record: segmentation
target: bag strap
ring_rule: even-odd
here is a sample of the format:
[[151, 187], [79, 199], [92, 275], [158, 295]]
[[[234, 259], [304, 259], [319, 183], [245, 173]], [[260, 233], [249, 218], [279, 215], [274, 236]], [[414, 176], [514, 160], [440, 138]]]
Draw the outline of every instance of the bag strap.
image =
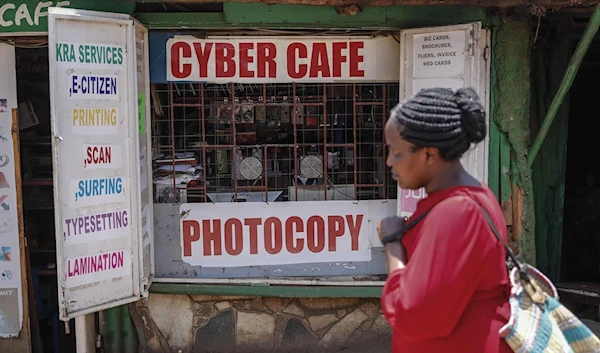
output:
[[501, 243], [504, 247], [507, 253], [507, 255], [517, 268], [521, 271], [521, 265], [512, 251], [506, 242], [499, 233], [492, 220], [489, 214], [482, 205], [477, 202], [478, 205], [482, 211], [485, 218], [492, 231], [496, 237]]
[[398, 231], [392, 233], [386, 236], [381, 239], [382, 244], [385, 245], [391, 242], [397, 241], [401, 241], [407, 231], [408, 231], [418, 224], [420, 221], [426, 217], [433, 207], [431, 207], [424, 212], [420, 215], [415, 218], [410, 220], [410, 222], [401, 227]]
[[507, 261], [507, 266], [510, 271], [511, 264], [518, 269], [520, 277], [523, 280], [527, 283], [531, 283], [530, 277], [527, 272], [527, 266], [520, 263], [504, 239], [502, 238], [494, 224], [489, 214], [481, 204], [475, 200], [474, 200], [478, 205], [482, 211], [485, 218], [492, 231], [498, 240], [499, 240], [506, 250], [507, 256], [511, 261]]

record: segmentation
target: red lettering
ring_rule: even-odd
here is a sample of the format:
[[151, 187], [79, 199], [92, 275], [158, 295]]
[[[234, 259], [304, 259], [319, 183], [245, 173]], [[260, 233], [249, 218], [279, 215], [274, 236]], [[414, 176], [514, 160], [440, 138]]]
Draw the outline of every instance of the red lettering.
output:
[[260, 218], [249, 218], [245, 219], [245, 225], [249, 226], [250, 232], [250, 253], [253, 254], [258, 254], [258, 226], [262, 224], [262, 219]]
[[212, 256], [214, 251], [214, 255], [222, 255], [221, 232], [221, 220], [213, 220], [212, 225], [210, 220], [203, 220], [202, 223], [203, 240], [204, 256]]
[[359, 63], [364, 63], [364, 56], [359, 55], [359, 50], [364, 48], [364, 42], [350, 42], [349, 46], [350, 68], [350, 77], [364, 77], [364, 70], [359, 69]]
[[359, 251], [359, 242], [358, 244], [360, 231], [364, 215], [361, 214], [356, 216], [356, 220], [354, 223], [352, 215], [347, 215], [346, 218], [348, 225], [349, 230], [351, 237], [351, 246], [352, 251]]
[[[242, 224], [240, 220], [233, 218], [229, 218], [225, 223], [224, 229], [225, 241], [225, 250], [228, 254], [233, 256], [238, 255], [242, 252], [243, 248], [243, 235]], [[235, 243], [234, 240], [234, 236], [235, 238]]]
[[310, 77], [319, 77], [319, 72], [321, 75], [321, 77], [327, 78], [331, 76], [329, 66], [329, 62], [326, 43], [318, 43], [313, 43], [311, 60], [310, 71]]
[[108, 164], [112, 163], [112, 148], [110, 147], [104, 147], [104, 154], [103, 163], [107, 163]]
[[259, 78], [265, 78], [266, 77], [267, 67], [268, 67], [268, 78], [276, 78], [277, 67], [275, 59], [277, 54], [277, 50], [276, 46], [272, 43], [257, 43], [257, 69]]
[[306, 46], [302, 43], [294, 42], [288, 46], [287, 53], [287, 65], [288, 75], [293, 79], [300, 79], [304, 77], [308, 73], [308, 68], [306, 64], [297, 64], [297, 59], [306, 59], [308, 56], [308, 52]]
[[240, 77], [247, 78], [251, 78], [255, 75], [253, 71], [248, 70], [248, 64], [254, 62], [254, 59], [249, 53], [250, 50], [254, 49], [254, 43], [239, 43], [239, 53]]
[[347, 48], [347, 42], [333, 42], [333, 77], [342, 77], [342, 63], [346, 62], [347, 60], [346, 56], [342, 54], [342, 50]]
[[328, 216], [328, 235], [329, 251], [331, 252], [336, 251], [337, 247], [337, 237], [344, 235], [345, 231], [345, 222], [343, 216]]
[[[294, 239], [294, 231], [299, 232], [304, 232], [304, 226], [303, 222], [301, 218], [296, 216], [294, 216], [287, 219], [285, 224], [286, 232], [286, 248], [290, 253], [295, 254], [301, 252], [304, 246], [304, 239]], [[294, 240], [297, 242], [294, 245]]]
[[202, 43], [194, 43], [194, 47], [197, 59], [199, 66], [199, 78], [208, 78], [208, 63], [212, 49], [213, 43], [205, 43], [203, 50]]
[[92, 149], [91, 147], [87, 147], [87, 159], [85, 161], [84, 165], [86, 165], [91, 164], [93, 160], [92, 155]]
[[307, 224], [307, 238], [308, 248], [311, 252], [316, 253], [320, 252], [324, 249], [325, 245], [325, 224], [323, 218], [317, 216], [313, 216], [308, 219]]
[[264, 227], [264, 238], [265, 250], [270, 254], [278, 254], [282, 249], [282, 223], [278, 218], [270, 217], [265, 220]]
[[236, 70], [235, 61], [233, 60], [235, 53], [235, 49], [233, 45], [229, 43], [215, 43], [216, 51], [216, 78], [230, 78], [236, 75]]
[[95, 146], [93, 147], [89, 146], [91, 147], [87, 147], [87, 159], [85, 160], [85, 164], [100, 164], [111, 163], [112, 159], [111, 147], [99, 147]]
[[171, 72], [174, 77], [180, 79], [186, 78], [190, 76], [192, 71], [192, 65], [188, 63], [181, 64], [181, 58], [191, 58], [192, 54], [191, 48], [188, 43], [182, 42], [176, 42], [171, 48]]
[[183, 256], [192, 256], [191, 245], [192, 242], [197, 242], [200, 238], [200, 225], [197, 221], [189, 220], [185, 220], [182, 222], [183, 240]]

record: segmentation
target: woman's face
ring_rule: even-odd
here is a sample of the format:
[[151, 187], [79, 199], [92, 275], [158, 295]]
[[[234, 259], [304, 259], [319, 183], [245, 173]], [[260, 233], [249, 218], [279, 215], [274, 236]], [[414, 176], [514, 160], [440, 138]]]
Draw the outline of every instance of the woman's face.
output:
[[[391, 117], [386, 124], [385, 131], [385, 137], [389, 150], [386, 162], [387, 166], [391, 168], [393, 178], [401, 188], [415, 190], [425, 186], [431, 178], [431, 165], [435, 156], [432, 157], [430, 148], [422, 148], [418, 149], [412, 144], [403, 139], [400, 134], [403, 126], [398, 123], [396, 118]], [[437, 156], [437, 150], [433, 152]]]

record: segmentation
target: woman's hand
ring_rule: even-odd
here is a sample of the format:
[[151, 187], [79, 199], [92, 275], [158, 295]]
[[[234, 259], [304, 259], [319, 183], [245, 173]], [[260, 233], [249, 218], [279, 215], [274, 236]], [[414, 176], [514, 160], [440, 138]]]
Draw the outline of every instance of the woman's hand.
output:
[[[407, 261], [405, 249], [400, 242], [392, 242], [385, 245], [387, 261], [388, 273], [398, 269], [404, 268]], [[404, 218], [396, 216], [392, 216], [383, 219], [377, 223], [376, 227], [380, 240], [384, 237], [393, 233], [400, 229], [404, 224]]]
[[376, 228], [380, 240], [386, 236], [391, 234], [399, 230], [404, 224], [404, 218], [396, 216], [392, 216], [383, 219], [377, 223]]

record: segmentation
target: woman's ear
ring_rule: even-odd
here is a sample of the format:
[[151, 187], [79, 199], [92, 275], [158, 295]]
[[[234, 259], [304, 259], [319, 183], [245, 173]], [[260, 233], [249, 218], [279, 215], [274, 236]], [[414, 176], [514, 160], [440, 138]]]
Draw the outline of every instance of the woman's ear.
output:
[[428, 148], [424, 148], [424, 152], [426, 156], [426, 162], [427, 164], [431, 164], [438, 160], [440, 157], [439, 149], [431, 147], [426, 147]]

